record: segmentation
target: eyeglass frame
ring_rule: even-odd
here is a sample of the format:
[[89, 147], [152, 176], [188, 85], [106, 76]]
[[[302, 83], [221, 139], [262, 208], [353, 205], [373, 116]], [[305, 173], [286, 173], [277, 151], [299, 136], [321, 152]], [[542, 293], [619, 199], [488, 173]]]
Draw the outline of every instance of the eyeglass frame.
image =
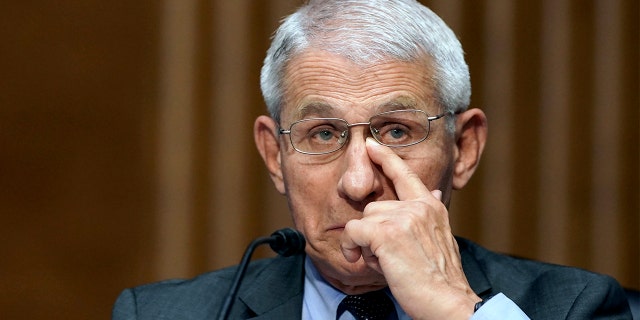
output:
[[[370, 117], [368, 122], [364, 122], [350, 123], [346, 120], [342, 118], [312, 118], [302, 119], [295, 121], [289, 126], [289, 130], [282, 129], [280, 125], [278, 132], [280, 134], [288, 134], [290, 143], [294, 150], [300, 153], [310, 155], [321, 155], [330, 154], [339, 151], [346, 145], [347, 145], [351, 137], [350, 131], [351, 127], [367, 125], [372, 136], [378, 143], [391, 148], [398, 148], [412, 146], [425, 141], [428, 137], [431, 131], [430, 123], [432, 121], [440, 119], [448, 115], [456, 115], [460, 113], [460, 111], [446, 111], [434, 116], [430, 116], [425, 111], [418, 109], [403, 109], [399, 110], [395, 110], [378, 113]], [[422, 139], [408, 144], [394, 145], [387, 144], [382, 142], [377, 138], [373, 127], [371, 127], [371, 119], [379, 116], [401, 112], [405, 112], [407, 111], [419, 112], [427, 115], [427, 133]], [[313, 120], [337, 120], [342, 121], [347, 124], [346, 139], [336, 150], [321, 152], [311, 152], [299, 150], [294, 144], [291, 135], [291, 128], [295, 125], [302, 122], [310, 121]]]

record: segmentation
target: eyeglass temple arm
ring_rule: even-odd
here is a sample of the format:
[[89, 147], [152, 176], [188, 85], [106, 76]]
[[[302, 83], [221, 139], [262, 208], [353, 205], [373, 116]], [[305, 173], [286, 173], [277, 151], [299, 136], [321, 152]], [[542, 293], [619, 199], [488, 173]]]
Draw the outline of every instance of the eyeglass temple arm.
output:
[[455, 111], [446, 111], [440, 114], [435, 116], [431, 116], [426, 119], [429, 121], [431, 121], [439, 119], [448, 115], [456, 115], [461, 113], [462, 111], [463, 110], [459, 110]]

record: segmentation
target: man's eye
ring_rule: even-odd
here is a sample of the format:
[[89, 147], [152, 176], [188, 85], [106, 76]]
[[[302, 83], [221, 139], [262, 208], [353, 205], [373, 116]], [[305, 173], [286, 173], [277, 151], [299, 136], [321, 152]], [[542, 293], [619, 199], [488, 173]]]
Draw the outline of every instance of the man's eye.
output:
[[336, 140], [339, 136], [339, 131], [331, 127], [323, 126], [321, 127], [317, 127], [310, 130], [307, 135], [308, 139], [318, 142], [330, 142]]
[[393, 144], [396, 143], [402, 143], [409, 139], [410, 139], [411, 129], [401, 124], [395, 123], [393, 124], [388, 124], [383, 126], [378, 130], [381, 140], [385, 143]]
[[389, 131], [389, 134], [392, 138], [396, 139], [400, 139], [406, 134], [404, 130], [399, 128], [397, 128]]
[[328, 141], [332, 139], [334, 135], [332, 131], [327, 130], [323, 130], [318, 132], [313, 136], [315, 136], [320, 139], [326, 141]]

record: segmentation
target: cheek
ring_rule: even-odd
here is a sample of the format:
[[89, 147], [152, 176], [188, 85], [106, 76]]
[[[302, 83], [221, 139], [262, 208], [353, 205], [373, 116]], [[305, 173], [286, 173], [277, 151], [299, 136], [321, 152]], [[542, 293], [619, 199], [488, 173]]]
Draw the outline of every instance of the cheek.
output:
[[424, 155], [420, 157], [405, 157], [404, 159], [418, 176], [429, 190], [439, 189], [444, 192], [451, 187], [452, 172], [453, 172], [452, 154], [446, 150], [436, 147], [427, 152], [421, 153]]
[[290, 162], [284, 171], [284, 176], [286, 188], [287, 198], [294, 223], [297, 229], [309, 232], [313, 232], [320, 228], [322, 223], [322, 217], [326, 215], [330, 210], [330, 198], [337, 192], [335, 178], [333, 172], [330, 168], [302, 164], [298, 162], [294, 164]]

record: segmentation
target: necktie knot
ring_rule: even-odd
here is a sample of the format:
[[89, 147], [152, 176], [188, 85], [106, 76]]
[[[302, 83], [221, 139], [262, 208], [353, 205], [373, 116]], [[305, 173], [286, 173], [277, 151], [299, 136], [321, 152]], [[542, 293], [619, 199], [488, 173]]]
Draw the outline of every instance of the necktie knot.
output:
[[355, 318], [357, 320], [384, 320], [389, 319], [390, 316], [395, 310], [394, 304], [387, 294], [382, 290], [380, 290], [359, 295], [349, 295], [345, 297], [339, 305], [338, 310], [338, 318], [345, 310], [350, 312]]

